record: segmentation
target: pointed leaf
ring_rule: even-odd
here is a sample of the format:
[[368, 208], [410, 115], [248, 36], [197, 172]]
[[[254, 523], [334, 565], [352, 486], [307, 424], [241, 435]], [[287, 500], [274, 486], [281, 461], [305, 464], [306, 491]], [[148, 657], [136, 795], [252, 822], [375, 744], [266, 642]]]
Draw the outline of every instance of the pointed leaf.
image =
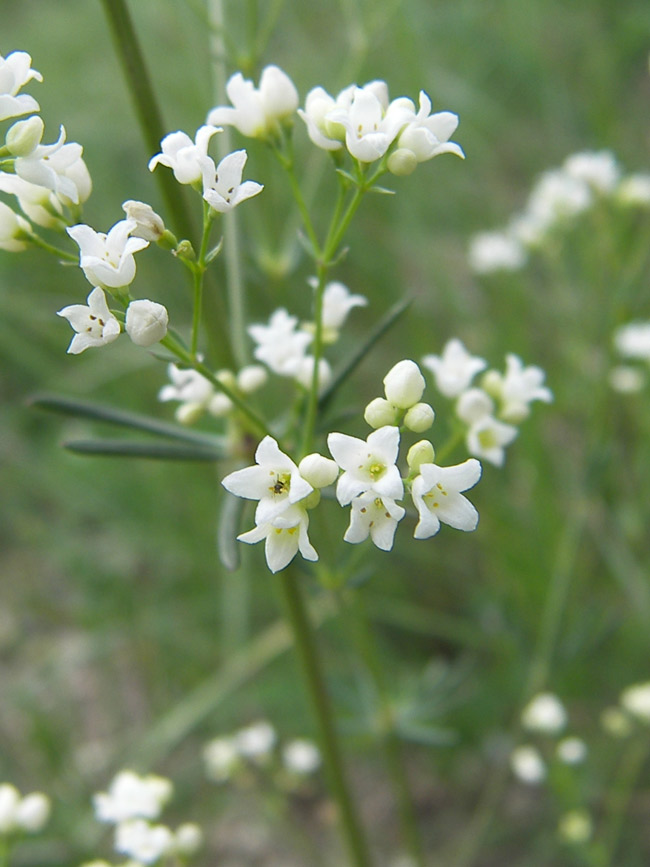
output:
[[138, 458], [165, 460], [202, 461], [217, 461], [225, 456], [221, 450], [199, 445], [167, 443], [163, 443], [156, 441], [147, 441], [108, 439], [65, 441], [63, 447], [75, 453], [94, 456]]

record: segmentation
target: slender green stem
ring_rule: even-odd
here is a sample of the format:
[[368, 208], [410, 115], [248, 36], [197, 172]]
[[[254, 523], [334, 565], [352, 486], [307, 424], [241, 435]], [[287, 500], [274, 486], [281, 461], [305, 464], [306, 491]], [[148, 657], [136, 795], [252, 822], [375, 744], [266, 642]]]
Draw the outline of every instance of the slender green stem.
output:
[[30, 233], [28, 237], [29, 242], [37, 246], [60, 259], [78, 264], [79, 262], [79, 255], [61, 249], [47, 242], [39, 236], [34, 233]]
[[611, 788], [609, 798], [605, 808], [607, 817], [603, 835], [603, 853], [601, 867], [609, 867], [616, 864], [615, 856], [620, 836], [623, 819], [630, 800], [633, 789], [650, 751], [650, 738], [644, 733], [631, 741], [627, 746], [619, 766], [617, 776]]
[[348, 849], [351, 863], [355, 867], [370, 867], [371, 861], [366, 840], [345, 775], [334, 718], [317, 651], [315, 639], [298, 583], [291, 569], [279, 573], [278, 579], [282, 591], [286, 614], [293, 630], [295, 645], [307, 691], [318, 728], [325, 769], [331, 790], [338, 807], [338, 816]]
[[384, 671], [373, 632], [364, 607], [361, 591], [350, 590], [337, 596], [340, 610], [357, 646], [361, 658], [372, 680], [375, 689], [379, 707], [377, 726], [398, 809], [398, 814], [403, 840], [410, 858], [417, 867], [425, 867], [424, 850], [417, 820], [417, 815], [405, 766], [401, 741], [397, 729], [394, 710], [387, 685]]
[[206, 257], [208, 250], [210, 232], [212, 227], [213, 218], [209, 204], [204, 201], [203, 206], [203, 229], [198, 258], [194, 268], [193, 284], [194, 290], [194, 298], [193, 317], [190, 348], [192, 356], [197, 357], [198, 341], [201, 319], [203, 286], [206, 267]]
[[295, 174], [295, 169], [292, 157], [286, 157], [276, 149], [275, 153], [287, 173], [292, 193], [300, 212], [304, 227], [313, 249], [314, 258], [318, 262], [321, 258], [321, 249], [316, 232], [299, 184]]

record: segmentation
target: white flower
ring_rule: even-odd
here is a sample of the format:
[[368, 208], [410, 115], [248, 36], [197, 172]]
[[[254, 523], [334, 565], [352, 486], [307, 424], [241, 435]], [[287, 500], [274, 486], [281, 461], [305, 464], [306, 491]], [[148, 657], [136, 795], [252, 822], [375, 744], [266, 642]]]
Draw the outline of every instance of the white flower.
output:
[[321, 763], [321, 755], [317, 746], [311, 741], [304, 739], [296, 739], [289, 742], [283, 747], [282, 754], [283, 762], [287, 770], [296, 775], [307, 775], [316, 771]]
[[140, 776], [128, 769], [118, 773], [112, 781], [107, 793], [96, 793], [93, 798], [96, 818], [101, 822], [121, 823], [134, 818], [153, 819], [158, 817], [164, 805], [172, 795], [172, 783], [167, 779], [154, 775]]
[[42, 82], [42, 75], [31, 67], [31, 56], [25, 52], [15, 50], [5, 58], [0, 56], [0, 120], [22, 115], [31, 112], [39, 110], [39, 105], [33, 97], [25, 94], [17, 95], [18, 91], [32, 78]]
[[624, 357], [638, 359], [650, 362], [650, 321], [638, 321], [629, 323], [618, 328], [614, 335], [614, 342], [616, 350]]
[[236, 385], [244, 394], [251, 393], [257, 390], [267, 382], [268, 378], [268, 374], [265, 368], [260, 365], [247, 365], [238, 372], [236, 378]]
[[71, 227], [66, 230], [80, 248], [80, 266], [89, 281], [94, 285], [110, 289], [125, 287], [133, 281], [136, 271], [134, 253], [146, 248], [150, 242], [138, 237], [128, 237], [137, 224], [132, 220], [123, 220], [116, 223], [107, 234], [96, 232], [88, 225], [80, 224]]
[[646, 207], [650, 206], [650, 174], [639, 174], [631, 174], [622, 179], [616, 191], [616, 199], [622, 205], [634, 207]]
[[633, 727], [630, 718], [621, 708], [612, 706], [604, 709], [601, 714], [600, 719], [600, 723], [606, 733], [612, 737], [620, 739], [628, 737], [632, 733]]
[[337, 101], [321, 87], [315, 87], [307, 95], [305, 103], [305, 109], [298, 109], [298, 114], [306, 124], [309, 137], [314, 144], [323, 149], [333, 151], [341, 149], [344, 136], [344, 129], [340, 127], [341, 134], [340, 139], [331, 134], [337, 130], [332, 130], [332, 124], [327, 121], [327, 115], [337, 106]]
[[646, 381], [644, 372], [638, 368], [627, 365], [617, 365], [609, 371], [608, 380], [612, 389], [620, 393], [629, 394], [638, 392], [642, 390]]
[[571, 844], [582, 845], [586, 843], [591, 839], [593, 832], [593, 822], [588, 812], [583, 809], [575, 809], [564, 814], [558, 822], [558, 834], [564, 841]]
[[369, 163], [381, 158], [391, 145], [400, 129], [408, 122], [413, 113], [413, 103], [406, 99], [393, 101], [386, 107], [376, 88], [367, 85], [362, 88], [354, 88], [351, 101], [348, 107], [336, 106], [326, 116], [326, 120], [344, 127], [346, 134], [346, 146], [351, 155], [362, 162]]
[[167, 332], [168, 322], [168, 313], [165, 307], [158, 303], [144, 299], [131, 301], [126, 311], [125, 322], [125, 329], [132, 341], [138, 345], [148, 347], [158, 342], [164, 338]]
[[218, 737], [207, 743], [203, 751], [203, 756], [208, 777], [217, 782], [223, 782], [229, 779], [239, 763], [240, 756], [235, 739], [228, 737]]
[[241, 756], [258, 762], [263, 761], [269, 756], [277, 741], [277, 736], [274, 727], [267, 720], [261, 720], [238, 731], [235, 736], [235, 745], [238, 752]]
[[389, 497], [380, 498], [374, 492], [367, 492], [356, 497], [351, 501], [350, 524], [344, 536], [344, 541], [355, 544], [365, 541], [370, 536], [374, 544], [383, 551], [391, 551], [397, 524], [405, 516], [405, 509], [397, 504]]
[[0, 248], [12, 252], [16, 252], [24, 250], [28, 245], [23, 236], [31, 234], [31, 228], [28, 222], [24, 218], [17, 214], [8, 206], [0, 201]]
[[538, 750], [532, 746], [524, 745], [514, 749], [510, 757], [510, 762], [513, 773], [523, 782], [529, 784], [537, 784], [543, 781], [547, 775], [546, 766]]
[[306, 510], [299, 504], [287, 508], [271, 522], [261, 523], [251, 530], [238, 536], [237, 540], [252, 544], [265, 540], [265, 555], [268, 567], [274, 573], [284, 569], [293, 559], [298, 552], [307, 560], [314, 561], [318, 560], [318, 555], [308, 539], [308, 530], [309, 518]]
[[290, 78], [274, 64], [264, 68], [261, 74], [259, 88], [255, 88], [253, 82], [244, 78], [239, 72], [230, 77], [226, 85], [226, 93], [233, 106], [218, 106], [211, 110], [208, 116], [208, 124], [233, 125], [245, 136], [260, 138], [274, 131], [278, 123], [284, 120], [297, 109], [299, 100], [297, 91]]
[[161, 238], [165, 231], [165, 226], [162, 217], [156, 213], [150, 205], [136, 200], [128, 200], [123, 203], [122, 207], [128, 220], [133, 220], [136, 224], [135, 228], [131, 232], [131, 236], [142, 238], [151, 242], [156, 242]]
[[42, 830], [49, 818], [51, 810], [51, 806], [50, 799], [44, 794], [40, 792], [34, 792], [24, 797], [18, 805], [15, 814], [15, 822], [18, 827], [30, 833], [34, 833]]
[[582, 152], [569, 155], [563, 165], [563, 170], [571, 177], [584, 182], [601, 194], [608, 194], [614, 191], [620, 179], [621, 171], [615, 156], [611, 151], [604, 150], [597, 152]]
[[[289, 374], [301, 385], [306, 389], [311, 389], [313, 377], [314, 365], [314, 357], [310, 355], [306, 355], [294, 359], [293, 363], [286, 366], [287, 374]], [[326, 359], [320, 358], [318, 368], [318, 388], [322, 389], [331, 381], [331, 367]]]
[[194, 823], [184, 823], [177, 828], [174, 834], [172, 849], [174, 853], [187, 857], [196, 853], [203, 843], [203, 833], [200, 827]]
[[487, 274], [500, 270], [516, 271], [526, 265], [527, 255], [521, 241], [508, 231], [496, 232], [481, 232], [474, 236], [470, 243], [468, 255], [470, 268], [477, 274]]
[[[367, 305], [367, 298], [358, 294], [352, 294], [344, 284], [338, 281], [330, 281], [324, 288], [322, 302], [322, 316], [323, 338], [324, 343], [334, 343], [338, 338], [339, 332], [352, 308]], [[308, 323], [302, 326], [312, 334], [315, 327], [313, 323]], [[316, 290], [318, 283], [317, 278], [313, 277], [307, 281]]]
[[0, 191], [15, 195], [22, 210], [35, 224], [48, 228], [61, 229], [65, 225], [61, 218], [63, 208], [60, 199], [49, 189], [28, 182], [14, 174], [0, 173]]
[[220, 130], [216, 127], [211, 125], [205, 125], [198, 128], [194, 142], [185, 132], [179, 131], [168, 134], [161, 142], [161, 153], [156, 155], [149, 161], [148, 168], [152, 172], [158, 164], [162, 165], [172, 169], [175, 179], [182, 184], [194, 184], [201, 181], [206, 170], [210, 170], [214, 163], [207, 153], [211, 137]]
[[419, 469], [420, 473], [413, 481], [411, 490], [414, 503], [418, 511], [419, 521], [415, 529], [414, 538], [425, 539], [435, 535], [439, 530], [442, 522], [456, 529], [470, 532], [476, 528], [479, 518], [477, 510], [461, 492], [473, 487], [479, 480], [481, 475], [481, 466], [478, 460], [472, 458], [459, 465], [444, 467], [431, 463], [421, 463]]
[[404, 359], [393, 366], [383, 379], [384, 388], [386, 399], [392, 404], [401, 409], [408, 409], [419, 402], [426, 384], [418, 366], [415, 362], [409, 359]]
[[76, 332], [66, 352], [72, 354], [78, 354], [90, 347], [101, 346], [112, 342], [120, 335], [120, 325], [117, 319], [109, 310], [104, 293], [100, 287], [95, 287], [87, 297], [87, 305], [76, 304], [68, 306], [57, 312], [59, 316], [66, 318]]
[[44, 124], [41, 118], [37, 116], [33, 116], [25, 120], [19, 121], [13, 124], [7, 132], [5, 138], [5, 145], [11, 154], [16, 157], [20, 156], [29, 155], [40, 143], [44, 129]]
[[434, 373], [437, 389], [446, 397], [455, 397], [468, 388], [475, 375], [487, 366], [487, 362], [482, 358], [471, 356], [459, 339], [454, 338], [446, 343], [441, 356], [429, 355], [423, 357], [422, 364]]
[[271, 315], [268, 325], [256, 324], [248, 326], [248, 331], [257, 345], [253, 356], [258, 360], [264, 362], [274, 373], [285, 376], [294, 376], [296, 371], [305, 355], [306, 349], [312, 340], [312, 335], [296, 329], [298, 322], [297, 317], [290, 316], [284, 308], [280, 308]]
[[6, 834], [10, 833], [15, 829], [16, 825], [15, 821], [16, 811], [21, 800], [19, 791], [12, 785], [8, 783], [0, 784], [0, 834]]
[[407, 115], [407, 124], [400, 133], [397, 140], [397, 148], [411, 152], [419, 163], [444, 153], [453, 153], [464, 159], [463, 149], [457, 144], [448, 140], [458, 126], [458, 116], [450, 112], [439, 112], [431, 115], [431, 100], [424, 91], [420, 91], [419, 98], [419, 109], [417, 114], [413, 111], [411, 116]]
[[348, 505], [356, 496], [369, 492], [380, 498], [399, 499], [403, 496], [403, 483], [396, 463], [398, 455], [400, 436], [398, 427], [393, 426], [384, 426], [372, 432], [366, 441], [340, 433], [330, 433], [328, 437], [328, 446], [335, 461], [344, 471], [338, 481], [336, 494], [339, 502], [342, 506]]
[[152, 825], [143, 819], [136, 818], [121, 822], [116, 828], [115, 843], [116, 851], [135, 859], [145, 865], [153, 864], [173, 849], [174, 835], [168, 827], [163, 825]]
[[522, 711], [521, 718], [522, 725], [525, 729], [550, 735], [558, 734], [567, 724], [567, 713], [562, 703], [557, 696], [551, 693], [540, 693], [533, 698]]
[[579, 764], [585, 760], [588, 751], [585, 742], [581, 739], [577, 737], [566, 737], [558, 743], [556, 752], [559, 759], [566, 764], [572, 765]]
[[518, 433], [518, 429], [512, 425], [499, 421], [493, 417], [494, 403], [486, 392], [477, 388], [471, 388], [461, 394], [456, 405], [456, 412], [460, 419], [468, 425], [466, 436], [466, 443], [469, 453], [476, 457], [483, 458], [497, 466], [502, 466], [505, 459], [505, 447], [512, 442]]
[[[221, 483], [229, 492], [240, 497], [259, 501], [256, 511], [255, 520], [257, 525], [265, 525], [270, 523], [290, 507], [311, 493], [313, 488], [300, 474], [297, 466], [289, 457], [280, 450], [276, 441], [270, 436], [266, 436], [258, 445], [255, 455], [256, 465], [235, 471], [224, 478]], [[293, 516], [296, 520], [292, 527], [301, 523], [302, 519], [294, 511]], [[243, 541], [252, 541], [249, 537]]]
[[506, 371], [504, 376], [495, 371], [490, 371], [486, 376], [485, 386], [501, 403], [499, 414], [505, 421], [519, 423], [530, 415], [530, 403], [535, 400], [540, 400], [547, 403], [553, 400], [552, 392], [543, 383], [545, 376], [544, 370], [536, 366], [524, 367], [522, 360], [515, 354], [509, 353], [506, 357]]
[[621, 694], [620, 699], [621, 706], [630, 714], [645, 723], [650, 723], [650, 682], [645, 682], [627, 687]]
[[593, 195], [589, 186], [585, 181], [571, 176], [561, 169], [544, 172], [532, 190], [527, 203], [525, 214], [528, 220], [535, 220], [538, 236], [546, 234], [556, 223], [576, 216], [590, 207], [593, 201]]
[[39, 123], [41, 134], [38, 138], [38, 142], [30, 153], [16, 158], [15, 163], [15, 173], [27, 182], [52, 190], [66, 204], [71, 203], [78, 204], [88, 198], [91, 190], [91, 183], [87, 168], [82, 158], [83, 149], [81, 145], [75, 142], [65, 144], [66, 138], [65, 128], [61, 125], [59, 139], [55, 143], [48, 145], [40, 145], [43, 130], [42, 119], [34, 118]]
[[183, 423], [190, 423], [207, 408], [215, 393], [215, 388], [212, 383], [192, 368], [183, 369], [171, 363], [168, 367], [168, 375], [172, 381], [171, 385], [163, 386], [158, 395], [159, 401], [180, 401], [181, 405], [176, 411], [176, 418]]
[[247, 152], [243, 150], [238, 150], [224, 157], [215, 169], [213, 164], [203, 172], [203, 197], [210, 205], [212, 209], [220, 213], [228, 213], [243, 201], [258, 194], [263, 189], [263, 185], [253, 181], [241, 181], [244, 166], [247, 160]]

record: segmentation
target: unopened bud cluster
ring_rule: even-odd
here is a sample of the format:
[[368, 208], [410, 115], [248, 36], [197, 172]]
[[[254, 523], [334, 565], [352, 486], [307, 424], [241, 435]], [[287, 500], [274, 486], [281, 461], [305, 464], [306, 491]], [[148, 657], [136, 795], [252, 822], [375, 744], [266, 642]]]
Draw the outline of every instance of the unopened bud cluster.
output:
[[385, 398], [377, 397], [367, 405], [364, 412], [364, 418], [371, 427], [377, 428], [387, 425], [402, 425], [409, 430], [419, 433], [429, 429], [433, 423], [435, 416], [434, 410], [429, 404], [420, 402], [425, 386], [425, 381], [416, 363], [407, 359], [396, 364], [384, 378], [384, 386]]

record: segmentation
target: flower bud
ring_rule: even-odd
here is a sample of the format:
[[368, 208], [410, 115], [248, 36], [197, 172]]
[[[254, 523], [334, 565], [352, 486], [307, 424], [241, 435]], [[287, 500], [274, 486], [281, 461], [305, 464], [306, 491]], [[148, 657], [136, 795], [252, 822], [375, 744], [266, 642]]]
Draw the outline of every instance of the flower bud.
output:
[[44, 129], [44, 124], [41, 118], [37, 116], [33, 116], [25, 120], [13, 124], [7, 132], [5, 142], [6, 146], [12, 155], [16, 157], [24, 157], [30, 155], [37, 147], [41, 141]]
[[482, 378], [481, 383], [483, 390], [495, 398], [500, 398], [503, 392], [503, 375], [496, 370], [488, 370]]
[[299, 464], [299, 472], [303, 479], [304, 479], [315, 488], [321, 488], [332, 484], [337, 479], [339, 472], [339, 468], [336, 462], [317, 453], [313, 453], [303, 458]]
[[412, 473], [417, 474], [422, 464], [434, 463], [435, 452], [432, 444], [426, 440], [421, 440], [414, 444], [409, 450], [407, 454], [407, 463]]
[[406, 359], [395, 364], [383, 379], [386, 399], [394, 405], [402, 409], [407, 409], [419, 402], [425, 387], [425, 381], [418, 366], [414, 361]]
[[435, 416], [433, 408], [428, 403], [417, 403], [408, 409], [404, 417], [403, 424], [410, 430], [414, 432], [423, 432], [429, 429], [433, 423]]
[[0, 834], [6, 834], [11, 832], [15, 827], [15, 816], [17, 808], [20, 802], [20, 795], [17, 789], [9, 783], [0, 784]]
[[230, 390], [236, 390], [236, 378], [234, 374], [231, 370], [227, 369], [221, 369], [215, 373], [215, 378]]
[[315, 489], [309, 494], [300, 501], [301, 506], [304, 506], [305, 509], [311, 509], [316, 508], [319, 504], [321, 500], [321, 495], [319, 490]]
[[389, 156], [387, 163], [387, 167], [390, 172], [397, 176], [405, 176], [409, 175], [414, 171], [418, 164], [417, 156], [412, 151], [405, 148], [399, 148]]
[[49, 798], [41, 792], [36, 792], [25, 796], [17, 807], [15, 817], [16, 823], [19, 827], [28, 832], [38, 832], [43, 828], [49, 819], [51, 807]]
[[587, 843], [591, 838], [593, 831], [593, 824], [589, 813], [583, 809], [576, 809], [568, 812], [561, 817], [558, 826], [558, 832], [560, 837], [567, 843], [579, 845]]
[[216, 417], [222, 417], [230, 413], [233, 408], [233, 404], [228, 396], [221, 392], [217, 392], [209, 401], [207, 409], [210, 414]]
[[0, 248], [12, 252], [17, 252], [26, 248], [27, 244], [25, 239], [29, 238], [30, 232], [30, 225], [24, 218], [17, 214], [8, 206], [0, 201]]
[[268, 374], [266, 369], [260, 365], [249, 365], [242, 368], [237, 375], [236, 382], [239, 389], [244, 393], [251, 393], [259, 389], [268, 379]]
[[166, 230], [162, 218], [148, 204], [134, 200], [128, 200], [123, 203], [122, 207], [128, 219], [136, 222], [136, 227], [131, 231], [130, 235], [154, 242], [158, 242]]
[[191, 856], [200, 848], [203, 842], [203, 833], [200, 827], [194, 823], [184, 823], [177, 828], [175, 835], [175, 843], [174, 848], [177, 853], [183, 856]]
[[364, 411], [364, 419], [371, 427], [376, 428], [382, 427], [388, 425], [396, 425], [400, 413], [398, 408], [383, 398], [378, 397], [372, 400], [366, 407]]
[[167, 332], [168, 320], [168, 313], [164, 305], [144, 299], [131, 302], [127, 308], [125, 320], [125, 329], [134, 343], [141, 346], [148, 347], [158, 342], [164, 338]]
[[179, 405], [175, 412], [175, 419], [181, 424], [186, 425], [190, 425], [196, 422], [202, 415], [205, 409], [204, 403], [192, 402], [187, 402]]

